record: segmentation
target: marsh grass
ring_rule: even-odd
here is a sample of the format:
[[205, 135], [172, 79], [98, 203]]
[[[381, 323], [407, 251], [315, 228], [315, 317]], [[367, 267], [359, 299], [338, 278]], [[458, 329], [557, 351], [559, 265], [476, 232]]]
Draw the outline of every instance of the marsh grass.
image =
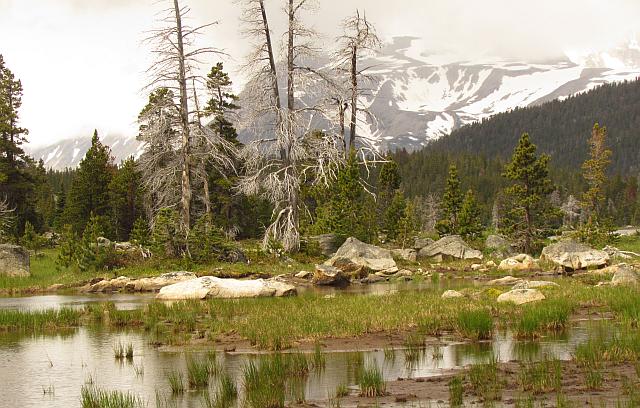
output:
[[284, 354], [278, 353], [261, 359], [260, 362], [250, 361], [243, 367], [243, 377], [245, 393], [244, 405], [249, 408], [279, 408], [284, 407], [284, 403], [287, 397], [299, 403], [304, 402], [304, 387], [309, 371], [309, 363], [305, 355], [301, 353], [290, 353]]
[[166, 378], [169, 384], [172, 394], [176, 395], [180, 395], [184, 393], [185, 389], [184, 381], [182, 372], [175, 370], [171, 370], [166, 373]]
[[229, 374], [225, 373], [220, 375], [216, 396], [212, 399], [207, 389], [203, 394], [202, 401], [203, 401], [202, 406], [206, 408], [230, 408], [234, 406], [238, 396], [238, 392], [236, 384]]
[[455, 376], [450, 380], [448, 385], [449, 393], [449, 401], [450, 407], [454, 408], [463, 406], [463, 398], [464, 394], [463, 377], [461, 376]]
[[571, 303], [563, 299], [552, 300], [522, 307], [521, 313], [517, 318], [513, 325], [515, 335], [519, 338], [536, 338], [541, 336], [547, 332], [557, 332], [565, 329], [570, 316], [574, 308]]
[[144, 376], [144, 364], [142, 363], [138, 364], [133, 364], [133, 366], [134, 372], [137, 378], [143, 378]]
[[316, 342], [314, 346], [314, 350], [312, 358], [312, 364], [314, 368], [314, 370], [318, 372], [324, 370], [324, 369], [326, 365], [326, 358], [322, 350], [320, 343]]
[[80, 323], [81, 311], [69, 308], [63, 308], [56, 310], [29, 311], [15, 310], [0, 310], [0, 332], [7, 331], [32, 332], [44, 332], [52, 330], [68, 329], [78, 327]]
[[601, 389], [604, 380], [602, 372], [597, 366], [586, 366], [585, 369], [585, 384], [587, 388], [592, 391], [596, 391]]
[[347, 385], [345, 384], [341, 384], [337, 386], [335, 392], [335, 397], [337, 398], [341, 398], [345, 397], [349, 395], [349, 389]]
[[518, 375], [518, 383], [522, 391], [529, 392], [535, 395], [547, 393], [553, 391], [560, 391], [562, 378], [562, 363], [556, 358], [551, 359], [545, 356], [543, 360], [538, 362], [521, 363]]
[[93, 386], [83, 386], [81, 389], [81, 404], [82, 408], [143, 408], [147, 407], [141, 397], [132, 394], [119, 391], [108, 391], [97, 388]]
[[577, 362], [584, 367], [598, 368], [601, 363], [606, 361], [617, 363], [638, 361], [640, 356], [640, 330], [631, 325], [625, 325], [617, 326], [608, 322], [597, 324], [595, 328], [591, 330], [590, 336], [587, 341], [582, 343], [577, 346], [574, 355]]
[[370, 364], [363, 367], [358, 374], [357, 382], [360, 388], [360, 396], [365, 397], [377, 397], [386, 395], [386, 385], [383, 378], [382, 372], [376, 364]]
[[463, 309], [458, 312], [456, 320], [456, 329], [462, 336], [473, 340], [483, 340], [490, 339], [492, 335], [493, 325], [493, 319], [489, 311], [485, 309]]
[[475, 364], [471, 366], [468, 373], [468, 377], [475, 395], [479, 397], [485, 402], [497, 401], [501, 399], [501, 392], [504, 385], [499, 373], [498, 366], [498, 360], [494, 355], [488, 363], [479, 364]]
[[192, 356], [188, 356], [186, 361], [187, 367], [187, 378], [189, 387], [194, 388], [203, 388], [208, 386], [210, 377], [213, 371], [211, 361], [208, 359], [198, 359]]

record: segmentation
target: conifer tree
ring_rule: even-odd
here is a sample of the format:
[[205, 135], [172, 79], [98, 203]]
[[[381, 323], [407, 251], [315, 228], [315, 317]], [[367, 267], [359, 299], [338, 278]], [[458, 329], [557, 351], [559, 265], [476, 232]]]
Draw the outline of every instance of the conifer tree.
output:
[[28, 221], [26, 221], [24, 229], [24, 233], [22, 237], [21, 242], [26, 248], [33, 251], [37, 255], [39, 250], [41, 250], [43, 245], [43, 240], [41, 236], [36, 232], [32, 224]]
[[[91, 215], [102, 217], [111, 216], [111, 208], [109, 188], [113, 175], [116, 169], [113, 163], [110, 148], [100, 142], [97, 131], [94, 131], [90, 148], [80, 163], [72, 182], [64, 214], [65, 223], [71, 224], [78, 235], [83, 232]], [[111, 228], [105, 228], [105, 232], [112, 239]], [[103, 227], [108, 227], [111, 223], [106, 223]]]
[[510, 162], [505, 167], [503, 176], [513, 183], [505, 189], [505, 217], [503, 221], [503, 231], [516, 240], [525, 252], [530, 253], [538, 248], [540, 241], [544, 234], [544, 230], [553, 211], [548, 199], [549, 194], [554, 190], [550, 179], [548, 166], [550, 158], [546, 155], [536, 156], [537, 147], [530, 141], [529, 135], [525, 133], [521, 137]]
[[37, 219], [36, 215], [34, 193], [35, 184], [28, 170], [33, 164], [30, 158], [26, 156], [21, 146], [25, 143], [28, 131], [20, 126], [19, 110], [21, 106], [23, 90], [21, 81], [16, 78], [6, 65], [2, 55], [0, 55], [0, 200], [6, 200], [9, 208], [13, 209], [13, 213], [16, 222], [12, 224], [14, 230], [6, 232], [18, 237], [26, 221], [36, 223]]
[[143, 211], [142, 206], [142, 198], [140, 174], [137, 170], [133, 157], [123, 161], [113, 177], [109, 186], [110, 203], [116, 236], [118, 240], [123, 241], [129, 240], [130, 233], [136, 220], [140, 217]]
[[593, 128], [591, 137], [589, 141], [590, 153], [589, 159], [582, 164], [583, 176], [588, 185], [588, 189], [583, 195], [583, 207], [587, 214], [587, 217], [598, 217], [602, 216], [603, 204], [605, 200], [604, 189], [607, 178], [606, 172], [607, 168], [611, 162], [612, 151], [606, 148], [607, 131], [606, 127], [600, 127], [597, 122]]
[[365, 189], [361, 183], [359, 163], [353, 150], [345, 166], [339, 170], [336, 181], [327, 189], [322, 189], [320, 203], [316, 211], [317, 217], [314, 229], [317, 233], [335, 233], [345, 237], [353, 236], [365, 242], [372, 242], [377, 235], [375, 217], [375, 204], [373, 198]]
[[462, 203], [459, 215], [459, 235], [465, 238], [469, 238], [473, 239], [477, 238], [481, 235], [483, 228], [481, 220], [481, 216], [473, 190], [469, 189], [466, 194]]
[[441, 218], [437, 224], [436, 228], [440, 235], [458, 234], [459, 230], [459, 213], [461, 209], [463, 200], [457, 168], [453, 163], [449, 168], [449, 172], [443, 197], [441, 207]]
[[59, 244], [59, 252], [56, 263], [59, 267], [67, 268], [77, 263], [76, 262], [76, 258], [80, 252], [80, 245], [78, 237], [73, 228], [70, 224], [65, 224], [62, 228]]
[[133, 226], [130, 236], [130, 241], [135, 244], [140, 246], [145, 247], [149, 246], [150, 242], [150, 235], [148, 223], [146, 221], [143, 217], [138, 217]]

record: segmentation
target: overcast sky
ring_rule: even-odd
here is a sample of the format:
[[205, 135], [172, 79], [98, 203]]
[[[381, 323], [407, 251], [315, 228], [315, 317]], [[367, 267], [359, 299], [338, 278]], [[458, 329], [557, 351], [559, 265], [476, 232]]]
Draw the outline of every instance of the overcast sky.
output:
[[[146, 79], [144, 72], [149, 63], [149, 50], [141, 44], [144, 32], [154, 26], [154, 14], [164, 7], [155, 0], [0, 0], [0, 51], [9, 67], [24, 84], [22, 123], [31, 133], [29, 138], [34, 145], [48, 144], [56, 140], [88, 134], [95, 128], [104, 133], [135, 134], [135, 119], [147, 98], [141, 91]], [[407, 35], [420, 37], [425, 50], [446, 50], [466, 59], [488, 56], [518, 59], [542, 59], [560, 56], [567, 50], [607, 49], [640, 32], [640, 0], [403, 0], [389, 1], [367, 0], [317, 0], [320, 8], [305, 19], [324, 35], [325, 44], [330, 45], [340, 21], [357, 8], [364, 10], [383, 38]], [[224, 63], [233, 71], [241, 63], [246, 50], [238, 25], [239, 9], [233, 0], [181, 0], [192, 7], [193, 24], [215, 21], [220, 23], [207, 31], [206, 43], [225, 50], [229, 54]], [[273, 22], [272, 28], [279, 33], [283, 28], [280, 0], [266, 0]]]

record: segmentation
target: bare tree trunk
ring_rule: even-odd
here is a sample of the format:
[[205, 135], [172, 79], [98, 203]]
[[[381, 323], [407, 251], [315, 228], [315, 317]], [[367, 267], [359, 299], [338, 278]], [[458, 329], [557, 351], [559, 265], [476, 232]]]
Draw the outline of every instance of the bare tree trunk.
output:
[[349, 142], [347, 145], [347, 156], [350, 150], [355, 147], [357, 117], [358, 89], [357, 66], [357, 48], [354, 46], [352, 50], [350, 71], [351, 75], [351, 86], [352, 90], [351, 101], [351, 111], [350, 134]]
[[190, 228], [190, 214], [192, 195], [190, 179], [191, 162], [190, 151], [190, 140], [189, 117], [185, 61], [183, 38], [182, 25], [182, 19], [178, 0], [174, 0], [174, 7], [176, 19], [177, 43], [177, 47], [179, 67], [179, 77], [178, 77], [180, 93], [180, 117], [182, 130], [181, 151], [182, 158], [181, 195], [181, 203], [182, 221], [184, 232], [188, 235]]

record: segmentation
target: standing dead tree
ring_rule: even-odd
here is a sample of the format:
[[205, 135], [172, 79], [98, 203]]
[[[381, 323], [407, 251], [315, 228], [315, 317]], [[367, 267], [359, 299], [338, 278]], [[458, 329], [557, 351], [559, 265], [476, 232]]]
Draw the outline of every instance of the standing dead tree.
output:
[[[360, 12], [356, 11], [355, 15], [344, 20], [342, 26], [343, 34], [336, 39], [339, 46], [335, 56], [339, 77], [344, 78], [344, 88], [347, 94], [347, 98], [339, 98], [341, 127], [343, 131], [342, 136], [345, 140], [345, 154], [348, 155], [351, 149], [355, 148], [356, 142], [359, 113], [364, 113], [366, 117], [372, 117], [366, 108], [361, 105], [361, 100], [367, 90], [362, 86], [366, 82], [373, 82], [371, 77], [365, 73], [370, 67], [360, 68], [359, 63], [363, 57], [373, 52], [382, 45], [374, 27], [365, 16], [360, 16]], [[349, 138], [344, 134], [344, 118], [346, 109], [350, 109]]]
[[15, 209], [11, 208], [6, 198], [3, 198], [0, 202], [0, 242], [6, 241], [15, 223]]
[[[155, 208], [179, 207], [181, 229], [188, 238], [191, 224], [194, 178], [205, 163], [223, 167], [232, 165], [233, 146], [216, 132], [201, 123], [197, 100], [198, 91], [206, 86], [206, 78], [201, 73], [202, 57], [208, 54], [223, 54], [213, 47], [197, 47], [196, 41], [203, 29], [216, 23], [192, 27], [186, 24], [190, 8], [181, 7], [178, 0], [165, 0], [169, 6], [159, 15], [159, 28], [151, 30], [145, 42], [151, 45], [156, 61], [147, 71], [151, 79], [146, 88], [151, 94], [149, 104], [140, 115], [140, 140], [146, 142], [146, 151], [139, 160], [147, 192], [154, 200]], [[178, 186], [180, 194], [175, 194]], [[180, 197], [177, 203], [174, 197]]]
[[[298, 250], [300, 241], [299, 218], [304, 205], [299, 197], [302, 184], [327, 183], [333, 176], [341, 156], [334, 136], [312, 131], [310, 116], [325, 114], [320, 107], [305, 106], [297, 101], [298, 90], [313, 91], [309, 88], [316, 86], [311, 78], [314, 72], [298, 63], [312, 52], [314, 33], [301, 22], [300, 13], [314, 4], [309, 0], [286, 0], [284, 9], [288, 23], [283, 42], [284, 60], [284, 74], [280, 76], [264, 0], [240, 0], [244, 10], [245, 35], [254, 41], [254, 50], [249, 55], [245, 70], [248, 75], [247, 100], [252, 102], [251, 113], [245, 120], [250, 124], [260, 121], [274, 131], [270, 135], [258, 138], [246, 145], [240, 154], [245, 166], [245, 175], [240, 179], [239, 190], [246, 194], [260, 196], [272, 203], [274, 210], [272, 224], [267, 228], [263, 242], [266, 247], [271, 240], [279, 241], [287, 252]], [[280, 83], [281, 77], [286, 79], [286, 103], [282, 101]]]

